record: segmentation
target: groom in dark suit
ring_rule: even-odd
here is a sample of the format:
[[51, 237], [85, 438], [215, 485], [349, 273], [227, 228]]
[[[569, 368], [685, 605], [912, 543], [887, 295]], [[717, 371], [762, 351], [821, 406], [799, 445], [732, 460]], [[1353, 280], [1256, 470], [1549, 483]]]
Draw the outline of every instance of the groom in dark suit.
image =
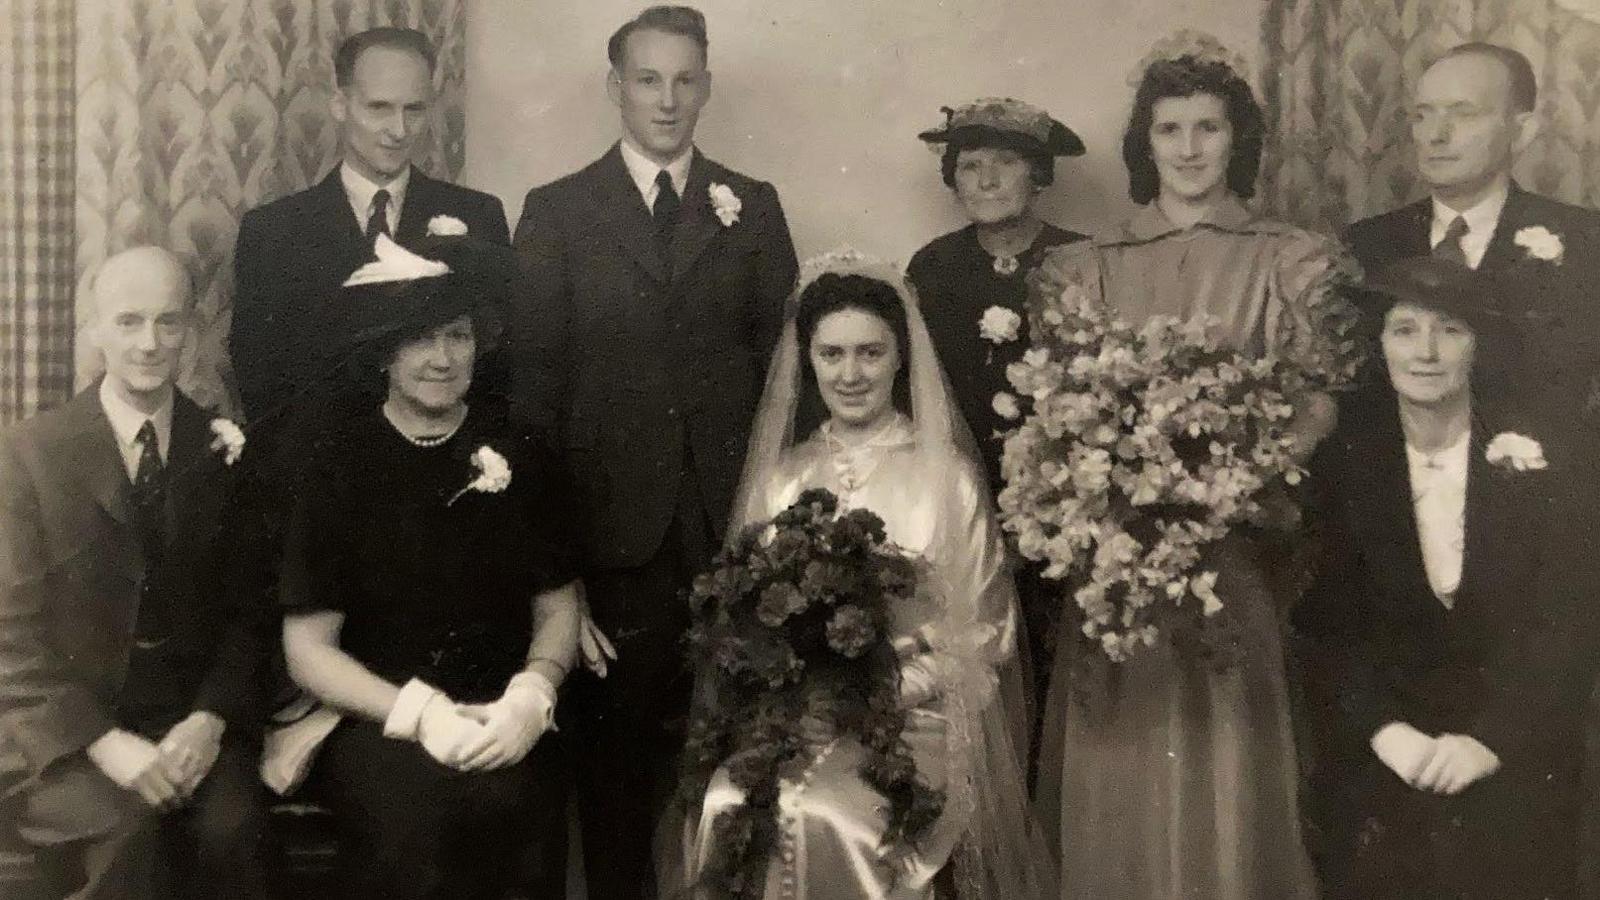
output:
[[142, 247], [113, 256], [95, 276], [90, 334], [105, 356], [105, 377], [64, 406], [22, 423], [0, 442], [0, 827], [13, 828], [34, 848], [54, 895], [79, 898], [264, 897], [258, 850], [265, 817], [256, 772], [261, 709], [259, 697], [268, 636], [264, 620], [228, 588], [227, 528], [235, 464], [244, 448], [238, 431], [207, 415], [172, 385], [188, 324], [188, 278], [175, 258], [159, 248]]
[[1419, 172], [1431, 195], [1411, 205], [1352, 224], [1344, 236], [1364, 268], [1371, 272], [1394, 259], [1432, 254], [1462, 262], [1502, 283], [1495, 290], [1518, 309], [1529, 342], [1541, 350], [1528, 356], [1526, 377], [1547, 386], [1550, 399], [1565, 409], [1580, 411], [1568, 420], [1593, 430], [1600, 421], [1600, 257], [1600, 213], [1525, 191], [1511, 178], [1512, 161], [1535, 138], [1537, 87], [1532, 66], [1520, 52], [1494, 44], [1468, 43], [1449, 50], [1425, 71], [1412, 98], [1412, 130]]
[[[555, 423], [574, 484], [575, 521], [585, 553], [584, 577], [593, 619], [584, 629], [585, 655], [603, 678], [574, 678], [572, 712], [589, 889], [597, 897], [653, 897], [649, 844], [655, 819], [673, 787], [689, 688], [680, 645], [689, 612], [680, 594], [706, 565], [720, 541], [742, 466], [747, 435], [796, 271], [794, 250], [775, 189], [706, 159], [693, 145], [694, 126], [711, 88], [704, 17], [687, 7], [653, 7], [621, 27], [610, 40], [608, 93], [621, 112], [623, 139], [589, 167], [528, 193], [514, 243], [528, 283], [516, 356], [517, 398], [532, 416]], [[614, 662], [605, 664], [606, 636], [615, 641]]]
[[338, 288], [355, 269], [372, 259], [373, 236], [381, 230], [403, 244], [425, 234], [430, 218], [444, 213], [463, 221], [471, 234], [503, 244], [510, 243], [504, 210], [498, 198], [428, 177], [410, 163], [425, 132], [433, 100], [434, 51], [421, 31], [385, 27], [354, 34], [343, 42], [334, 56], [335, 87], [329, 108], [341, 140], [342, 162], [313, 187], [248, 211], [241, 222], [234, 259], [236, 292], [230, 338], [232, 364], [246, 416], [253, 426], [300, 404], [338, 371], [342, 342], [334, 331], [333, 305]]

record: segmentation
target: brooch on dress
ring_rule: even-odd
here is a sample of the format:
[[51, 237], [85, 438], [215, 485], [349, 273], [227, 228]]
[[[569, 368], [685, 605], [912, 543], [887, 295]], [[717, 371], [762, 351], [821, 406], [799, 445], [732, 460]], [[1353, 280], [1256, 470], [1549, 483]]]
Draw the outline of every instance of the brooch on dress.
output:
[[992, 267], [994, 272], [1002, 277], [1006, 277], [1015, 274], [1019, 268], [1019, 261], [1017, 255], [999, 254], [993, 257]]

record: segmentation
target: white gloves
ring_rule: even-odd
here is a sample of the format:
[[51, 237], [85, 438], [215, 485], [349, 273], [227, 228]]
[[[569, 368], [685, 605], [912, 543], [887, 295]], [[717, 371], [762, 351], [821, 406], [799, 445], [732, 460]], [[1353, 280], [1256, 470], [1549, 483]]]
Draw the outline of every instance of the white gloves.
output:
[[1385, 765], [1410, 786], [1417, 789], [1445, 795], [1458, 794], [1472, 784], [1497, 772], [1501, 763], [1495, 753], [1471, 736], [1446, 733], [1432, 738], [1404, 722], [1391, 722], [1375, 733], [1370, 742], [1374, 752]]
[[557, 697], [556, 687], [545, 675], [534, 671], [524, 671], [513, 677], [499, 699], [487, 705], [462, 707], [463, 713], [481, 724], [492, 738], [484, 746], [462, 758], [463, 770], [496, 769], [519, 762], [526, 755], [545, 732], [553, 729], [552, 719]]
[[105, 776], [121, 788], [137, 793], [148, 806], [162, 810], [171, 810], [182, 804], [185, 796], [181, 788], [182, 774], [164, 758], [158, 745], [137, 734], [120, 729], [112, 729], [97, 739], [86, 748], [86, 754]]
[[479, 722], [464, 714], [462, 709], [441, 692], [416, 678], [403, 686], [384, 724], [384, 736], [418, 742], [429, 755], [442, 764], [460, 770], [466, 758], [482, 750], [491, 741], [491, 734]]

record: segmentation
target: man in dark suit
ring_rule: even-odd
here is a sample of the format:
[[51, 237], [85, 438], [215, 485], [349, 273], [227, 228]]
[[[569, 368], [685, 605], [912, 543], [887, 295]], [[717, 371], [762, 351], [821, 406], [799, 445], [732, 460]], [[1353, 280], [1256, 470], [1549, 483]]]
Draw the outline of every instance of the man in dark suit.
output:
[[[608, 93], [621, 112], [623, 139], [589, 167], [528, 193], [514, 241], [528, 290], [516, 356], [517, 398], [533, 416], [555, 423], [574, 482], [575, 516], [585, 554], [584, 579], [593, 620], [585, 628], [585, 654], [604, 678], [574, 678], [572, 710], [589, 890], [599, 897], [653, 896], [649, 838], [657, 815], [673, 786], [689, 690], [680, 641], [689, 619], [681, 594], [718, 547], [742, 466], [748, 432], [798, 267], [775, 188], [710, 161], [693, 147], [694, 126], [711, 88], [704, 17], [687, 7], [653, 7], [620, 28], [610, 40]], [[615, 640], [614, 664], [605, 665], [606, 635]]]
[[144, 246], [109, 258], [94, 280], [92, 336], [105, 356], [105, 377], [64, 406], [20, 424], [0, 445], [0, 821], [34, 847], [58, 897], [263, 897], [257, 852], [264, 820], [256, 769], [262, 664], [268, 638], [261, 617], [241, 607], [227, 585], [227, 518], [234, 464], [244, 448], [238, 430], [206, 414], [172, 385], [189, 322], [189, 281], [177, 259], [162, 249]]
[[342, 377], [333, 307], [339, 287], [352, 272], [372, 258], [374, 234], [382, 231], [404, 244], [423, 235], [431, 218], [445, 214], [463, 221], [471, 234], [503, 244], [510, 243], [503, 206], [496, 197], [428, 177], [411, 165], [411, 157], [425, 133], [433, 97], [434, 51], [423, 34], [408, 28], [376, 28], [348, 37], [333, 57], [336, 83], [329, 109], [340, 136], [343, 160], [315, 186], [248, 211], [242, 220], [234, 259], [236, 291], [229, 348], [245, 415], [253, 425], [301, 404], [329, 379]]
[[1541, 350], [1527, 359], [1529, 377], [1547, 386], [1552, 399], [1584, 414], [1593, 428], [1600, 399], [1600, 307], [1593, 296], [1600, 285], [1600, 213], [1525, 191], [1510, 178], [1513, 159], [1535, 138], [1537, 86], [1531, 64], [1518, 51], [1492, 44], [1471, 43], [1452, 48], [1426, 70], [1413, 96], [1412, 129], [1419, 171], [1431, 195], [1411, 205], [1352, 224], [1344, 236], [1364, 268], [1373, 270], [1394, 259], [1433, 253], [1485, 272], [1504, 284], [1496, 290], [1518, 306], [1529, 341]]

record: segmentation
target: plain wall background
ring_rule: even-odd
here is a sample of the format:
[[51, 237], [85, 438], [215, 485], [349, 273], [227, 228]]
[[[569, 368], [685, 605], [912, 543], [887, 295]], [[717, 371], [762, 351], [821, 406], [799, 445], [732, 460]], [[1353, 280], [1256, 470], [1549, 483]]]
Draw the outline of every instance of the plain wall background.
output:
[[[712, 159], [777, 185], [801, 258], [846, 244], [902, 262], [929, 239], [966, 223], [953, 197], [939, 179], [938, 159], [915, 135], [943, 121], [938, 108], [989, 95], [1012, 96], [1044, 107], [1080, 134], [1089, 154], [1057, 163], [1057, 182], [1040, 200], [1045, 219], [1089, 231], [1130, 211], [1119, 145], [1132, 93], [1127, 78], [1155, 40], [1185, 26], [1211, 32], [1255, 65], [1259, 57], [1260, 0], [702, 0], [697, 5], [708, 17], [713, 94], [701, 115], [695, 143]], [[502, 197], [514, 228], [526, 190], [581, 167], [602, 154], [621, 132], [617, 113], [604, 93], [606, 38], [648, 3], [635, 0], [474, 0], [468, 9], [467, 162], [461, 181]]]

